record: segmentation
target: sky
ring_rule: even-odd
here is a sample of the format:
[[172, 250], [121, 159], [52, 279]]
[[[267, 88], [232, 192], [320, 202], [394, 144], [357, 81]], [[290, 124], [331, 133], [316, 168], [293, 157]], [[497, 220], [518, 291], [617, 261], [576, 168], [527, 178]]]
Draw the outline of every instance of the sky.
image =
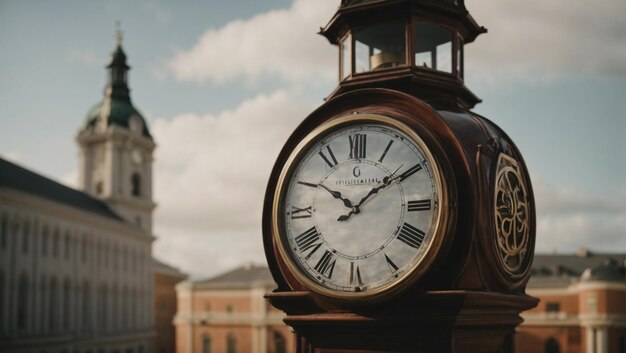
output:
[[[260, 227], [262, 201], [269, 172], [281, 147], [295, 127], [337, 86], [337, 50], [316, 32], [330, 20], [340, 0], [192, 1], [36, 1], [0, 0], [0, 156], [73, 187], [77, 184], [77, 147], [74, 138], [89, 108], [101, 100], [106, 78], [104, 69], [115, 46], [115, 23], [120, 20], [130, 71], [129, 78], [133, 103], [143, 113], [158, 147], [155, 153], [154, 196], [158, 206], [154, 218], [154, 255], [197, 278], [210, 276], [244, 263], [264, 264]], [[623, 0], [571, 1], [466, 0], [466, 6], [478, 23], [490, 30], [465, 48], [466, 85], [484, 101], [473, 110], [491, 119], [508, 133], [521, 150], [529, 168], [537, 202], [537, 252], [570, 253], [583, 246], [599, 252], [626, 252], [626, 45], [626, 4]]]

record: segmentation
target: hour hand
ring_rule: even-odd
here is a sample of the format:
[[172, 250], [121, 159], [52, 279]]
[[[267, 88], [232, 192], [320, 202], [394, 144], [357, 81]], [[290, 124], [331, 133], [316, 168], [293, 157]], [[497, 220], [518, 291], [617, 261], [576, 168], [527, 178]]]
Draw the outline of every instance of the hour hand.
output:
[[333, 190], [330, 189], [324, 185], [320, 183], [319, 185], [329, 192], [333, 197], [338, 199], [342, 200], [345, 206], [349, 208], [352, 208], [353, 206], [350, 200], [346, 198], [342, 197], [342, 195], [340, 192]]

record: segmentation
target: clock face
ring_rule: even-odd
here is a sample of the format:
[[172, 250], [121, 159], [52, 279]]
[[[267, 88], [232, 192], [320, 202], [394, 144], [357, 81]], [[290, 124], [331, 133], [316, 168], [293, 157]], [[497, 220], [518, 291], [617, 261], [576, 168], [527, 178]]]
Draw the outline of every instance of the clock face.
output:
[[278, 228], [280, 247], [294, 271], [310, 289], [332, 296], [343, 297], [365, 297], [383, 292], [410, 277], [429, 255], [432, 243], [437, 243], [437, 231], [441, 210], [442, 184], [436, 163], [423, 141], [407, 127], [389, 118], [377, 115], [357, 118], [349, 117], [324, 125], [312, 133], [300, 145], [288, 161], [278, 193], [279, 197], [275, 215]]
[[131, 156], [132, 160], [135, 165], [138, 165], [142, 163], [143, 159], [142, 152], [137, 149], [133, 149], [131, 152]]

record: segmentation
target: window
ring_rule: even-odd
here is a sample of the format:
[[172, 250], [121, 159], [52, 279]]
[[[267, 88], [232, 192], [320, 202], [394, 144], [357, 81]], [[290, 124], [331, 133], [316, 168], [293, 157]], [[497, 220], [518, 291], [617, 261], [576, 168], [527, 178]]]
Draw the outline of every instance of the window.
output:
[[560, 353], [560, 347], [559, 343], [554, 337], [550, 337], [545, 343], [545, 353]]
[[70, 256], [71, 246], [71, 241], [70, 237], [68, 233], [67, 232], [65, 236], [64, 247], [64, 255], [66, 260], [69, 260]]
[[82, 327], [88, 330], [91, 326], [91, 295], [89, 283], [86, 281], [83, 282], [82, 315]]
[[227, 349], [226, 353], [236, 353], [236, 340], [235, 336], [231, 333], [229, 333], [227, 337]]
[[560, 311], [560, 304], [557, 302], [547, 302], [546, 305], [546, 312], [555, 313]]
[[47, 256], [48, 250], [48, 242], [49, 238], [48, 229], [46, 228], [44, 228], [42, 235], [42, 256]]
[[355, 44], [355, 65], [356, 73], [360, 73], [368, 71], [398, 66], [406, 64], [405, 39], [405, 25], [402, 23], [388, 23], [370, 27], [354, 34]]
[[98, 181], [95, 186], [95, 189], [96, 195], [100, 195], [103, 194], [103, 183], [102, 181]]
[[81, 259], [82, 263], [84, 263], [86, 262], [87, 254], [87, 241], [86, 236], [87, 235], [83, 234], [83, 238], [81, 242]]
[[282, 334], [278, 332], [274, 332], [275, 353], [286, 353], [286, 344], [285, 339]]
[[206, 312], [210, 312], [211, 310], [211, 306], [210, 302], [206, 301], [204, 304], [204, 311]]
[[0, 245], [1, 249], [6, 249], [7, 245], [8, 231], [8, 222], [7, 220], [4, 216], [0, 221]]
[[5, 311], [4, 306], [5, 298], [7, 298], [5, 286], [4, 272], [0, 269], [0, 335], [4, 335], [5, 325], [4, 315]]
[[343, 79], [347, 77], [351, 74], [352, 67], [351, 62], [351, 37], [347, 36], [341, 43], [340, 48], [340, 54], [341, 66], [340, 79]]
[[43, 275], [41, 278], [41, 296], [40, 309], [39, 311], [41, 314], [40, 318], [38, 318], [39, 323], [41, 331], [45, 331], [46, 325], [45, 327], [46, 320], [45, 322], [46, 306], [48, 300], [47, 293], [47, 281], [46, 279]]
[[202, 353], [212, 353], [211, 346], [211, 340], [210, 336], [206, 333], [205, 333], [202, 338]]
[[229, 304], [229, 305], [226, 306], [226, 312], [228, 313], [232, 313], [233, 311], [233, 306]]
[[141, 179], [139, 174], [137, 173], [133, 173], [131, 177], [131, 193], [132, 195], [137, 197], [141, 196]]
[[54, 258], [58, 257], [59, 253], [59, 238], [58, 229], [54, 234], [53, 239], [52, 250], [52, 254]]
[[28, 223], [25, 222], [23, 226], [23, 235], [22, 250], [23, 254], [28, 254], [29, 248], [29, 239], [30, 235]]
[[48, 311], [48, 326], [51, 331], [56, 330], [57, 326], [57, 320], [58, 298], [58, 284], [56, 278], [52, 278], [50, 281]]
[[71, 310], [70, 312], [71, 298], [71, 283], [69, 279], [65, 279], [63, 286], [63, 308], [62, 306], [63, 314], [62, 321], [63, 325], [62, 326], [64, 330], [69, 330], [70, 326]]
[[29, 298], [28, 296], [29, 292], [28, 283], [28, 278], [26, 274], [21, 274], [18, 284], [17, 310], [17, 328], [21, 330], [25, 330], [26, 329], [28, 313], [28, 302]]
[[414, 52], [415, 66], [429, 68], [441, 71], [452, 73], [452, 33], [446, 29], [433, 24], [423, 23], [416, 23], [414, 29]]
[[107, 305], [108, 293], [107, 288], [105, 284], [103, 284], [99, 296], [98, 316], [99, 318], [99, 326], [101, 330], [105, 330], [107, 327], [107, 317], [108, 303]]

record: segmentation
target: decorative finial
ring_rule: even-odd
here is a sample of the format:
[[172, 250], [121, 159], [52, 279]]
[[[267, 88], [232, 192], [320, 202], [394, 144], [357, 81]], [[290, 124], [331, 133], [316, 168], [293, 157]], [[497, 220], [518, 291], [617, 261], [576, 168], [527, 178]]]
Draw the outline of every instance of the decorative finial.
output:
[[122, 33], [120, 28], [120, 26], [121, 28], [119, 19], [117, 22], [116, 20], [116, 41], [118, 45], [121, 45], [123, 38]]

